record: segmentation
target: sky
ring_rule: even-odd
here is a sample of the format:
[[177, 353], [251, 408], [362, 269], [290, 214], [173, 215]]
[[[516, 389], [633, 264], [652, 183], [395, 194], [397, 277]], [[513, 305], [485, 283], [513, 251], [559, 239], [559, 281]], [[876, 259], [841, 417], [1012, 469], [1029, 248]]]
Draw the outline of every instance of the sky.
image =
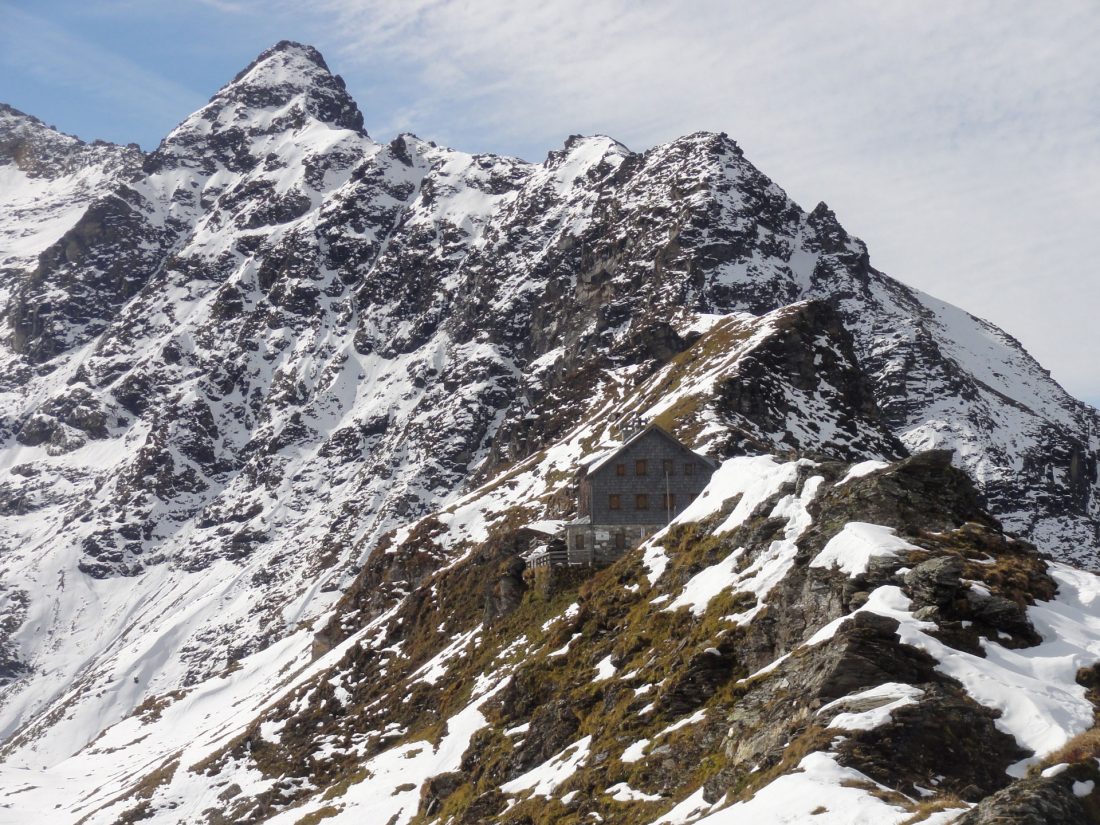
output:
[[873, 266], [996, 323], [1018, 339], [1071, 393], [1100, 406], [1100, 7], [1099, 0], [830, 0], [680, 0], [509, 0], [74, 0], [0, 0], [0, 99], [84, 139], [138, 142], [147, 150], [265, 48], [283, 38], [312, 43], [346, 81], [374, 138], [387, 139], [405, 130], [464, 150], [506, 153], [538, 161], [572, 134], [607, 133], [639, 151], [697, 130], [726, 131], [749, 158], [806, 209], [824, 199], [847, 229], [867, 242]]

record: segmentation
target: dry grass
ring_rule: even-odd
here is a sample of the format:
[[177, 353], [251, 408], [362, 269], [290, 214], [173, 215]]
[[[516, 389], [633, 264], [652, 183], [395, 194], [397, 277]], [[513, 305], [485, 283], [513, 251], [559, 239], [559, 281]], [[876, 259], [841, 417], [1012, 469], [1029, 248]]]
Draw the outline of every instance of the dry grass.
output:
[[872, 781], [856, 780], [842, 780], [839, 784], [843, 787], [854, 788], [862, 790], [888, 804], [897, 806], [906, 804], [908, 800], [904, 795], [896, 791], [883, 787]]
[[1100, 726], [1090, 729], [1074, 737], [1059, 749], [1046, 757], [1040, 766], [1036, 766], [1032, 769], [1037, 772], [1049, 766], [1064, 763], [1072, 764], [1082, 762], [1092, 758], [1100, 758]]
[[180, 764], [180, 753], [178, 752], [168, 758], [158, 767], [144, 777], [141, 782], [128, 791], [120, 794], [83, 817], [76, 825], [82, 825], [96, 813], [116, 804], [133, 799], [139, 800], [137, 804], [121, 813], [116, 821], [117, 825], [129, 825], [147, 818], [153, 814], [149, 802], [157, 788], [170, 782]]
[[294, 825], [317, 825], [325, 819], [333, 817], [342, 812], [343, 808], [339, 808], [331, 806], [326, 806], [305, 816], [297, 821]]
[[946, 810], [955, 809], [965, 810], [969, 808], [968, 804], [953, 794], [946, 794], [918, 803], [912, 810], [913, 815], [900, 825], [915, 825], [926, 820], [932, 815]]

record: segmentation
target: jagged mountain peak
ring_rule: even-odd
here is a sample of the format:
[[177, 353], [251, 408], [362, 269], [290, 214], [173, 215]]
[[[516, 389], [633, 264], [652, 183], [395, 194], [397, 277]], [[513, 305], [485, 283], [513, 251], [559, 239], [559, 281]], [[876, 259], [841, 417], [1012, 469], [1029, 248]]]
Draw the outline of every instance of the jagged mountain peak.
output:
[[167, 136], [146, 166], [153, 173], [173, 164], [169, 161], [175, 158], [209, 162], [213, 157], [231, 170], [240, 171], [254, 164], [257, 153], [248, 144], [262, 138], [301, 131], [311, 124], [353, 132], [366, 138], [362, 114], [347, 90], [344, 80], [330, 71], [322, 55], [313, 47], [289, 41], [282, 41], [261, 54], [216, 93], [206, 105], [186, 119]]
[[664, 144], [660, 144], [649, 150], [647, 154], [658, 153], [683, 159], [718, 158], [731, 158], [736, 159], [747, 167], [755, 169], [744, 156], [743, 150], [727, 133], [702, 130], [680, 136]]
[[0, 134], [5, 134], [20, 129], [37, 129], [46, 130], [60, 134], [60, 132], [48, 126], [38, 118], [22, 111], [6, 103], [0, 102]]
[[355, 103], [348, 94], [343, 79], [332, 73], [320, 52], [311, 46], [284, 40], [263, 52], [214, 96], [211, 104], [226, 100], [246, 104], [253, 108], [283, 107], [301, 101], [313, 116], [336, 127], [359, 131], [363, 129], [363, 119]]
[[97, 140], [87, 143], [7, 104], [0, 103], [0, 313], [9, 293], [13, 273], [32, 266], [38, 255], [61, 237], [81, 210], [117, 182], [131, 179], [140, 168], [144, 156], [136, 144], [121, 146]]
[[601, 178], [617, 169], [623, 161], [634, 154], [626, 146], [610, 137], [603, 135], [584, 136], [574, 135], [568, 138], [562, 149], [550, 151], [542, 165], [544, 169], [551, 173], [551, 178], [556, 188], [561, 191], [580, 178], [595, 175], [595, 179]]
[[284, 40], [263, 52], [228, 84], [216, 93], [207, 107], [200, 111], [211, 115], [210, 108], [220, 113], [228, 104], [239, 119], [242, 106], [254, 110], [278, 110], [300, 104], [310, 116], [336, 127], [357, 131], [363, 130], [363, 116], [347, 91], [344, 80], [331, 72], [321, 53], [312, 46]]
[[13, 165], [18, 169], [31, 175], [43, 174], [43, 160], [45, 156], [71, 153], [83, 145], [77, 138], [63, 134], [48, 126], [40, 120], [6, 104], [0, 104], [0, 165]]
[[575, 134], [568, 137], [564, 144], [563, 150], [553, 151], [549, 153], [548, 159], [563, 154], [567, 155], [578, 151], [593, 150], [608, 152], [612, 151], [624, 155], [630, 155], [634, 153], [624, 144], [612, 137], [598, 132], [598, 134], [586, 135]]
[[266, 67], [272, 64], [291, 65], [300, 70], [306, 65], [308, 75], [310, 66], [329, 74], [329, 68], [322, 54], [313, 46], [294, 41], [284, 39], [263, 51], [250, 63], [234, 77], [231, 83], [236, 83], [241, 81], [258, 67]]
[[31, 178], [52, 178], [71, 173], [87, 166], [109, 164], [123, 158], [130, 164], [141, 154], [135, 143], [125, 147], [98, 140], [88, 143], [75, 136], [64, 133], [35, 117], [7, 104], [0, 103], [0, 166], [13, 166]]

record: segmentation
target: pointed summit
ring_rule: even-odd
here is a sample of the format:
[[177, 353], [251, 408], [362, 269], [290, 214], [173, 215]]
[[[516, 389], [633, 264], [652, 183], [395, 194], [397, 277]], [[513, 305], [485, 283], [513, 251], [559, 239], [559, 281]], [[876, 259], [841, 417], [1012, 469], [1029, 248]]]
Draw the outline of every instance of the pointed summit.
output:
[[208, 164], [214, 154], [232, 170], [250, 166], [248, 144], [258, 138], [300, 129], [312, 121], [366, 135], [363, 129], [363, 117], [340, 76], [331, 73], [322, 55], [314, 47], [290, 41], [282, 41], [263, 52], [212, 97], [208, 104], [185, 120], [167, 136], [147, 166], [147, 171], [156, 171], [172, 158]]
[[284, 40], [262, 53], [214, 96], [211, 105], [221, 102], [234, 102], [255, 109], [275, 109], [301, 102], [310, 115], [331, 125], [360, 132], [363, 127], [363, 118], [355, 103], [347, 93], [343, 79], [331, 73], [322, 55], [312, 46]]
[[311, 64], [324, 71], [329, 72], [328, 66], [320, 52], [313, 46], [288, 40], [282, 40], [262, 52], [245, 68], [234, 77], [230, 85], [243, 79], [257, 67], [268, 63], [274, 59], [280, 59], [292, 61], [303, 61]]
[[363, 130], [363, 117], [347, 92], [342, 78], [332, 74], [320, 52], [311, 46], [284, 40], [263, 52], [214, 96], [203, 112], [212, 108], [220, 110], [228, 106], [237, 110], [244, 108], [274, 112], [298, 103], [308, 115], [337, 127], [358, 131]]

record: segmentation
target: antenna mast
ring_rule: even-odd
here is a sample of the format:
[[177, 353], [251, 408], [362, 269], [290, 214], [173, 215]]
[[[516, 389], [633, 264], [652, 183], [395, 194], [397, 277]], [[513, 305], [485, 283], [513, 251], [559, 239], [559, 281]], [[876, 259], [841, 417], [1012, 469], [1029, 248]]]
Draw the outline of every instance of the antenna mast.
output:
[[667, 519], [666, 524], [671, 524], [671, 505], [670, 490], [669, 469], [666, 463], [665, 469], [666, 491], [666, 517]]

